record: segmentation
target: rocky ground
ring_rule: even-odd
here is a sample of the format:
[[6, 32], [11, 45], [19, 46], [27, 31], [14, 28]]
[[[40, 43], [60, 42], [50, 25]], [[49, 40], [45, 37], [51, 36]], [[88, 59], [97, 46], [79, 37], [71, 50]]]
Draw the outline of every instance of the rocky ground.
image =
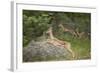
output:
[[23, 62], [28, 62], [43, 61], [57, 61], [66, 60], [70, 60], [71, 59], [71, 55], [66, 48], [64, 48], [60, 46], [55, 46], [45, 41], [36, 41], [32, 40], [27, 46], [23, 48]]

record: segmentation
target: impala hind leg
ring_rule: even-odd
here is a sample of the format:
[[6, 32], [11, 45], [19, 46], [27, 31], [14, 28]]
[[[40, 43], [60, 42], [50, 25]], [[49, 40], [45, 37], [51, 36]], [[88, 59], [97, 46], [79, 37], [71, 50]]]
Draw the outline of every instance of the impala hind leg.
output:
[[69, 43], [65, 43], [64, 47], [68, 49], [67, 50], [71, 53], [73, 58], [75, 57], [75, 53], [73, 52], [71, 48], [71, 44]]

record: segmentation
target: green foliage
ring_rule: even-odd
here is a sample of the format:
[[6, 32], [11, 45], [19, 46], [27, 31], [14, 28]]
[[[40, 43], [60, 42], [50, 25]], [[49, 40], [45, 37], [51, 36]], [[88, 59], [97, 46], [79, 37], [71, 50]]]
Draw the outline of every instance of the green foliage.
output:
[[[31, 39], [36, 39], [37, 37], [41, 36], [45, 30], [46, 31], [48, 29], [49, 25], [50, 25], [49, 22], [50, 21], [51, 17], [49, 17], [49, 14], [45, 13], [45, 12], [39, 12], [39, 13], [38, 12], [33, 12], [33, 13], [31, 11], [23, 11], [23, 34], [24, 36], [27, 37], [27, 38], [24, 38], [24, 40], [23, 41], [24, 43], [23, 44], [25, 46]], [[31, 13], [33, 14], [31, 15]], [[27, 39], [28, 38], [28, 39]]]
[[[78, 56], [77, 55], [77, 59], [80, 59], [84, 57], [85, 58], [90, 58], [90, 35], [87, 35], [91, 33], [91, 14], [89, 13], [82, 13], [66, 12], [56, 12], [40, 11], [24, 10], [23, 11], [23, 46], [25, 47], [31, 40], [35, 40], [40, 37], [44, 35], [42, 34], [47, 31], [49, 27], [53, 26], [53, 33], [56, 38], [66, 41], [71, 42], [72, 46], [72, 49], [76, 52]], [[84, 34], [81, 39], [72, 35], [72, 34], [68, 32], [64, 32], [59, 26], [59, 24], [63, 24], [65, 28], [69, 28], [67, 29], [72, 30], [76, 32], [76, 29], [78, 33], [84, 32]]]

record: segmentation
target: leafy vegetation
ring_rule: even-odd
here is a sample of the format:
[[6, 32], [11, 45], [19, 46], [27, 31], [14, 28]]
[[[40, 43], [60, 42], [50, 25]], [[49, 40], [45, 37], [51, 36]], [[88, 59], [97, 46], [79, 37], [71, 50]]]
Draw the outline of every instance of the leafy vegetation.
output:
[[57, 12], [43, 11], [39, 11], [27, 10], [23, 10], [23, 45], [24, 47], [28, 45], [28, 44], [31, 40], [35, 40], [35, 41], [41, 37], [44, 37], [46, 39], [48, 35], [47, 36], [46, 31], [50, 28], [48, 27], [53, 27], [53, 35], [57, 38], [61, 40], [70, 42], [71, 44], [72, 50], [75, 51], [76, 56], [75, 59], [90, 59], [91, 57], [90, 52], [91, 54], [91, 34], [90, 36], [91, 32], [91, 14], [89, 13], [82, 13], [66, 12]]

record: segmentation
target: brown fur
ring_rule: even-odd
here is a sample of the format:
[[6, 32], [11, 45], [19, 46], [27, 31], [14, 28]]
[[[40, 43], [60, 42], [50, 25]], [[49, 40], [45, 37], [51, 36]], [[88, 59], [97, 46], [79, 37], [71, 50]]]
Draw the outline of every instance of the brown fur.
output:
[[71, 44], [68, 42], [60, 40], [56, 38], [52, 39], [48, 39], [47, 42], [54, 45], [55, 46], [61, 46], [67, 49], [68, 49], [68, 50], [72, 55], [72, 57], [75, 57], [75, 55], [71, 48]]

